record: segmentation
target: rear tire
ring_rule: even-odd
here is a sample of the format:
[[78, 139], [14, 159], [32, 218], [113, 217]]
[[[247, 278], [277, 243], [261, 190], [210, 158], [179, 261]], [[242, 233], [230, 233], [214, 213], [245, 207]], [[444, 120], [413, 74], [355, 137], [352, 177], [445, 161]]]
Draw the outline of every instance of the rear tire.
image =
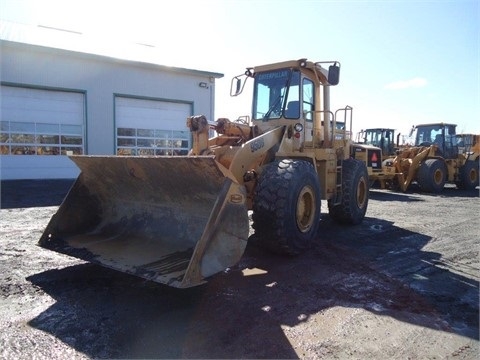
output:
[[330, 217], [335, 221], [342, 224], [349, 224], [353, 225], [361, 223], [365, 216], [368, 204], [369, 196], [369, 183], [368, 172], [365, 163], [361, 161], [353, 159], [347, 159], [342, 162], [342, 199], [340, 204], [334, 206], [333, 199], [328, 200], [328, 205]]
[[468, 160], [459, 170], [459, 182], [457, 182], [457, 188], [467, 190], [472, 190], [479, 185], [479, 165], [478, 161]]
[[319, 225], [321, 208], [320, 189], [317, 173], [313, 165], [307, 161], [284, 159], [266, 165], [261, 174], [255, 192], [253, 207], [253, 227], [255, 231], [255, 243], [272, 251], [278, 253], [293, 255], [297, 255], [309, 248], [316, 235]]
[[442, 160], [436, 159], [426, 159], [421, 165], [418, 171], [417, 180], [418, 184], [423, 191], [428, 192], [433, 192], [438, 193], [442, 191], [446, 182], [447, 176], [447, 170], [445, 165]]

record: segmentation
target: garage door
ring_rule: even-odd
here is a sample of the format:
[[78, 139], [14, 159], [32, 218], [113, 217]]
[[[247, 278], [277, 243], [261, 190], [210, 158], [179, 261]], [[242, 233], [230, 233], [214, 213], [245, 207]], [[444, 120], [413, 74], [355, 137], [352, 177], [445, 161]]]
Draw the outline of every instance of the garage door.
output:
[[123, 97], [115, 97], [116, 138], [116, 150], [118, 155], [186, 155], [190, 149], [191, 141], [191, 137], [190, 132], [186, 125], [187, 118], [192, 112], [190, 103], [164, 101]]
[[79, 173], [78, 168], [70, 161], [66, 155], [84, 153], [84, 122], [85, 118], [84, 103], [84, 94], [77, 92], [56, 91], [9, 86], [1, 86], [1, 95], [0, 141], [1, 151], [1, 179], [75, 178]]

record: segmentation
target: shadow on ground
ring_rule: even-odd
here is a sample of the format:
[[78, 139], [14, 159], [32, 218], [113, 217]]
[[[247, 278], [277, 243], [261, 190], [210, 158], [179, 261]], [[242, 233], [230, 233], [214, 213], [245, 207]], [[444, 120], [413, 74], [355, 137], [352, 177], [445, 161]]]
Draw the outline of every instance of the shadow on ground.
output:
[[[285, 328], [292, 328], [333, 307], [361, 308], [408, 323], [478, 339], [478, 281], [453, 273], [440, 264], [440, 254], [421, 250], [430, 238], [424, 235], [399, 228], [384, 220], [366, 218], [363, 224], [353, 229], [335, 225], [326, 217], [322, 221], [319, 233], [322, 239], [310, 252], [296, 258], [286, 258], [269, 254], [250, 244], [239, 265], [213, 277], [204, 286], [183, 290], [171, 288], [90, 264], [85, 264], [47, 271], [28, 277], [29, 281], [56, 300], [55, 304], [29, 322], [30, 326], [50, 333], [77, 350], [94, 358], [301, 358], [285, 334]], [[322, 344], [313, 339], [311, 345], [317, 347], [316, 353], [322, 354]], [[320, 334], [326, 330], [321, 322], [316, 330]]]
[[1, 209], [19, 208], [59, 206], [74, 183], [74, 179], [54, 179], [50, 180], [5, 180], [0, 183], [1, 192], [0, 205]]

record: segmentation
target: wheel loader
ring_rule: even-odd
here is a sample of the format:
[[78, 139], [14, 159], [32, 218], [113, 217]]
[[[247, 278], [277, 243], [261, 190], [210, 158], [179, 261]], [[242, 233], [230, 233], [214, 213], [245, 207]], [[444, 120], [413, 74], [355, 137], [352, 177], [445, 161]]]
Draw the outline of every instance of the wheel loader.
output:
[[314, 62], [301, 59], [247, 68], [244, 73], [232, 79], [231, 96], [238, 96], [243, 92], [246, 82], [253, 81], [252, 114], [238, 122], [224, 118], [210, 121], [202, 114], [186, 118], [192, 137], [192, 147], [187, 156], [70, 156], [72, 160], [82, 171], [38, 241], [40, 246], [110, 268], [174, 287], [185, 288], [200, 285], [213, 275], [237, 264], [243, 254], [249, 239], [249, 211], [252, 211], [254, 239], [259, 246], [281, 254], [296, 255], [308, 249], [318, 237], [317, 232], [321, 216], [321, 200], [327, 201], [330, 217], [336, 222], [347, 225], [360, 223], [365, 215], [369, 199], [369, 186], [366, 162], [354, 158], [357, 151], [348, 135], [350, 130], [337, 127], [337, 119], [352, 123], [352, 108], [347, 106], [334, 112], [330, 108], [330, 88], [339, 82], [340, 62]]
[[365, 154], [361, 158], [357, 156], [360, 160], [364, 161], [367, 165], [370, 186], [372, 189], [377, 182], [384, 187], [386, 182], [391, 179], [391, 175], [386, 173], [383, 164], [384, 159], [392, 156], [399, 149], [398, 145], [400, 134], [397, 135], [397, 144], [394, 143], [394, 129], [378, 128], [371, 128], [369, 129], [362, 130], [356, 134], [356, 138], [354, 146], [357, 150], [355, 153], [360, 154]]
[[471, 190], [479, 185], [479, 152], [474, 148], [470, 146], [466, 149], [459, 150], [459, 142], [461, 138], [455, 133], [457, 125], [444, 123], [420, 124], [413, 127], [410, 136], [416, 132], [414, 145], [406, 147], [395, 156], [385, 161], [384, 171], [388, 174], [387, 178], [383, 178], [379, 181], [383, 182], [382, 186], [398, 189], [405, 192], [413, 182], [417, 183], [422, 191], [441, 193], [446, 183], [456, 184], [457, 188]]
[[360, 131], [357, 135], [356, 141], [360, 143], [372, 145], [378, 147], [382, 150], [382, 156], [385, 157], [391, 156], [396, 154], [400, 147], [399, 143], [400, 133], [397, 134], [395, 143], [395, 130], [388, 128], [368, 128]]
[[473, 155], [476, 154], [480, 154], [480, 134], [471, 134], [461, 133], [463, 134], [458, 134], [456, 135], [457, 141], [457, 145], [460, 153]]

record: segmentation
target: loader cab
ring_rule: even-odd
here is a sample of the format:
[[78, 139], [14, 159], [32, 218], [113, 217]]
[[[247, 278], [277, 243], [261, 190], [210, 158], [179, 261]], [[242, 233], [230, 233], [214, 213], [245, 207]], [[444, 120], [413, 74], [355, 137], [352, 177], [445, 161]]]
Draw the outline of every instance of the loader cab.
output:
[[452, 124], [439, 123], [435, 124], [430, 124], [418, 125], [414, 128], [415, 136], [415, 146], [427, 146], [436, 145], [438, 148], [438, 154], [448, 159], [456, 158], [458, 155], [458, 150], [456, 132], [456, 125]]
[[316, 90], [316, 85], [300, 67], [290, 67], [261, 71], [257, 72], [254, 77], [252, 112], [252, 120], [259, 128], [265, 131], [277, 126], [285, 126], [289, 129], [293, 129], [295, 140], [294, 148], [299, 149], [301, 145], [304, 141], [312, 141], [313, 135], [313, 121], [316, 108], [315, 103]]
[[[265, 65], [247, 69], [244, 74], [234, 77], [232, 81], [230, 95], [237, 96], [244, 91], [246, 81], [253, 78], [253, 92], [251, 117], [253, 125], [263, 133], [279, 126], [284, 126], [287, 130], [288, 138], [294, 142], [292, 149], [299, 150], [304, 143], [312, 144], [315, 137], [316, 144], [321, 144], [326, 137], [325, 134], [329, 133], [331, 139], [332, 127], [326, 130], [320, 123], [326, 119], [331, 120], [330, 124], [335, 121], [335, 116], [329, 107], [329, 87], [337, 85], [339, 81], [340, 64], [336, 62], [313, 62], [301, 59]], [[329, 64], [328, 70], [323, 67], [324, 64]], [[347, 114], [346, 109], [341, 110]]]
[[470, 155], [475, 153], [476, 154], [480, 153], [480, 135], [470, 134], [458, 134], [457, 133], [456, 138], [457, 145], [459, 149], [459, 153], [464, 154]]
[[265, 122], [281, 119], [294, 120], [303, 119], [303, 114], [308, 113], [305, 120], [311, 121], [311, 115], [314, 108], [314, 85], [312, 80], [302, 74], [299, 69], [288, 69], [279, 69], [257, 73], [255, 77], [253, 105], [253, 119]]
[[392, 155], [395, 153], [395, 142], [394, 138], [395, 130], [393, 129], [375, 128], [362, 130], [357, 137], [357, 142], [375, 146], [381, 148], [383, 156]]

